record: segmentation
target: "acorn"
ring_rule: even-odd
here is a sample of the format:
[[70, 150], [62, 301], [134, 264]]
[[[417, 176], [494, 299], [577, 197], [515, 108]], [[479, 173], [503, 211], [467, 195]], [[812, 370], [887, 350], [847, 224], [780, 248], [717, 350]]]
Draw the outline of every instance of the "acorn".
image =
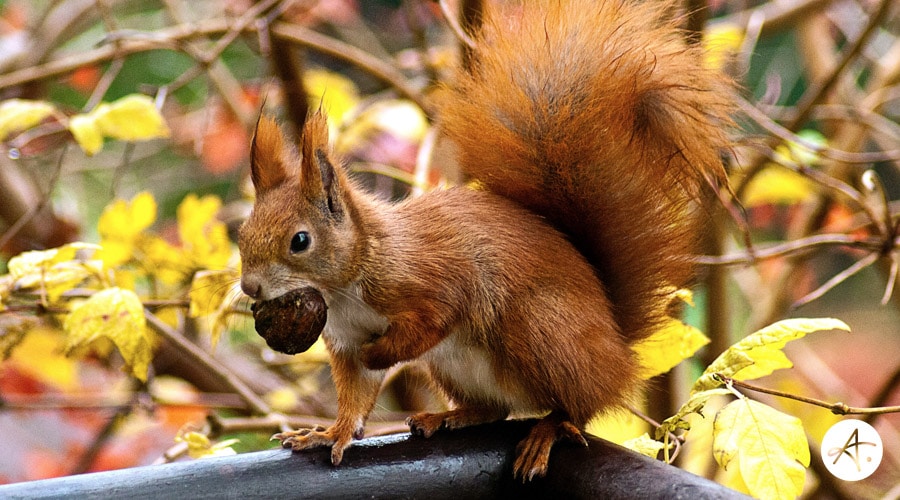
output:
[[286, 293], [274, 299], [256, 302], [251, 306], [256, 330], [273, 350], [287, 354], [295, 354], [307, 351], [318, 338], [323, 330], [327, 319], [327, 306], [320, 292], [312, 287], [304, 287]]

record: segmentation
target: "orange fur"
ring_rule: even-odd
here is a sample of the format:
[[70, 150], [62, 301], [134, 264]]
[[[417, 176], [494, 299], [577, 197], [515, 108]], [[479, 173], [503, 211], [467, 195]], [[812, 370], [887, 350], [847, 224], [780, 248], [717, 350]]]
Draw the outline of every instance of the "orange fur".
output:
[[[563, 3], [526, 2], [516, 17], [488, 12], [470, 73], [461, 72], [440, 97], [440, 128], [457, 146], [461, 168], [488, 188], [484, 192], [455, 187], [394, 204], [383, 203], [355, 186], [330, 155], [324, 116], [315, 113], [304, 126], [300, 160], [289, 157], [276, 126], [262, 119], [254, 144], [252, 176], [259, 197], [240, 234], [244, 292], [256, 299], [267, 300], [304, 285], [320, 289], [329, 307], [325, 332], [338, 394], [338, 419], [332, 428], [282, 434], [282, 441], [296, 450], [331, 444], [333, 464], [340, 463], [344, 449], [359, 432], [374, 403], [385, 368], [407, 360], [421, 360], [457, 407], [449, 413], [415, 415], [408, 420], [413, 431], [428, 436], [440, 428], [453, 428], [520, 415], [547, 415], [521, 445], [513, 472], [526, 479], [545, 473], [552, 444], [559, 439], [578, 441], [579, 432], [595, 414], [621, 406], [635, 390], [638, 366], [629, 344], [649, 334], [662, 318], [668, 302], [667, 290], [686, 285], [692, 274], [688, 260], [696, 237], [689, 206], [706, 178], [720, 178], [719, 150], [728, 144], [723, 131], [730, 105], [718, 76], [700, 67], [698, 51], [686, 48], [660, 5], [629, 0], [571, 1]], [[291, 251], [292, 237], [303, 231], [310, 237], [308, 249]]]

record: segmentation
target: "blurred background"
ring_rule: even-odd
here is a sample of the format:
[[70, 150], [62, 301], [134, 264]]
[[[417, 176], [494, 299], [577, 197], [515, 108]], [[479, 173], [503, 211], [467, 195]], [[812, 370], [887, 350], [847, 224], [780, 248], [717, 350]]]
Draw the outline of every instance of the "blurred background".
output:
[[[235, 231], [253, 203], [248, 177], [249, 143], [259, 113], [275, 114], [292, 135], [310, 107], [327, 111], [336, 153], [366, 186], [396, 200], [459, 181], [434, 131], [428, 96], [465, 54], [461, 33], [476, 27], [482, 2], [407, 0], [0, 0], [0, 437], [0, 484], [269, 448], [268, 437], [282, 426], [329, 424], [336, 411], [326, 352], [320, 344], [297, 357], [275, 353], [255, 333], [246, 298], [239, 293]], [[735, 148], [724, 157], [733, 185], [701, 212], [709, 219], [701, 278], [684, 318], [711, 340], [689, 360], [653, 380], [644, 412], [658, 422], [677, 412], [697, 375], [728, 346], [763, 326], [788, 317], [837, 317], [853, 330], [814, 333], [784, 349], [795, 366], [758, 381], [766, 387], [827, 402], [860, 407], [900, 406], [900, 290], [895, 286], [900, 262], [900, 6], [891, 0], [689, 1], [671, 14], [682, 17], [687, 37], [706, 48], [707, 61], [740, 84]], [[816, 456], [824, 432], [840, 418], [828, 410], [786, 398], [747, 393], [802, 421], [813, 452], [803, 496], [814, 498], [900, 498], [900, 417], [896, 411], [866, 415], [884, 439], [885, 457], [875, 476], [854, 484], [832, 479]], [[368, 435], [403, 431], [407, 413], [446, 405], [416, 366], [394, 369], [367, 428]], [[712, 460], [708, 419], [697, 419], [675, 464], [737, 488], [740, 480]], [[72, 325], [76, 307], [89, 321], [102, 301], [131, 299], [147, 317], [96, 338]], [[625, 416], [597, 424], [592, 430], [619, 443], [647, 431], [645, 422]], [[96, 298], [98, 290], [126, 291]]]

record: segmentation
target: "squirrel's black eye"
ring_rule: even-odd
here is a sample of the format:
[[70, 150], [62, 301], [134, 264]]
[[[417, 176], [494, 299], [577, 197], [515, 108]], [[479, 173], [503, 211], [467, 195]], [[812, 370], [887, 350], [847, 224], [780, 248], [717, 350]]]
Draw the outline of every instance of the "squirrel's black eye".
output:
[[305, 251], [309, 247], [311, 240], [309, 233], [305, 231], [300, 231], [293, 236], [290, 243], [290, 252], [293, 254], [299, 253]]

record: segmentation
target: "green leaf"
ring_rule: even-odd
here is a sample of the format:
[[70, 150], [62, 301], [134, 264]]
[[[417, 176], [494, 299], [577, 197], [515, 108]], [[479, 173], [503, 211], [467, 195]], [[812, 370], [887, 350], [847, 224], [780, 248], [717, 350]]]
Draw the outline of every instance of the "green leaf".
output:
[[741, 398], [725, 406], [716, 416], [713, 428], [713, 451], [716, 461], [726, 470], [736, 459], [742, 478], [752, 495], [759, 498], [783, 499], [796, 498], [802, 491], [805, 478], [805, 468], [809, 465], [810, 455], [805, 433], [799, 419], [780, 412], [764, 404], [745, 398]]
[[134, 376], [146, 382], [149, 365], [152, 358], [152, 345], [147, 331], [142, 302], [133, 291], [119, 288], [109, 288], [96, 293], [73, 309], [64, 322], [64, 329], [67, 334], [66, 354], [76, 349], [88, 347], [94, 342], [106, 338], [114, 343]]
[[684, 360], [691, 357], [697, 350], [711, 341], [700, 331], [671, 317], [660, 329], [647, 339], [633, 346], [634, 350], [637, 354], [641, 364], [640, 378], [647, 379], [666, 372]]
[[691, 391], [701, 391], [720, 385], [712, 376], [717, 373], [739, 380], [750, 380], [765, 376], [777, 369], [788, 368], [793, 365], [781, 351], [787, 342], [804, 337], [807, 333], [834, 329], [850, 331], [849, 327], [842, 321], [830, 318], [820, 318], [814, 319], [798, 318], [780, 321], [749, 335], [723, 352], [705, 371], [694, 385]]

